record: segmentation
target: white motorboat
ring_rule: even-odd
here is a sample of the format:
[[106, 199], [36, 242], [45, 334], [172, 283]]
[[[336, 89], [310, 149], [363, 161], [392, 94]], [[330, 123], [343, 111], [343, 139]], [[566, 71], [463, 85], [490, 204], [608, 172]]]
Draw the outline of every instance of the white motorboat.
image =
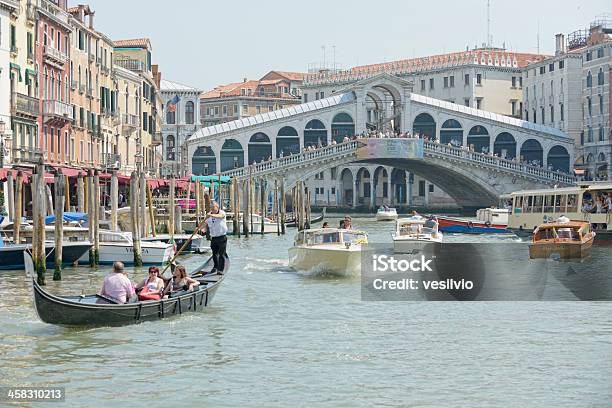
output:
[[[127, 265], [133, 264], [134, 260], [133, 247], [133, 241], [130, 233], [101, 230], [99, 234], [99, 264], [111, 264], [116, 261], [120, 261]], [[174, 253], [174, 245], [157, 241], [141, 241], [142, 255], [142, 261], [144, 265], [161, 265], [170, 260]], [[79, 263], [84, 264], [89, 263], [89, 254], [85, 253], [79, 260]]]
[[[272, 233], [277, 234], [277, 222], [264, 216], [264, 233], [267, 234]], [[261, 234], [261, 223], [262, 217], [258, 214], [251, 214], [252, 224], [252, 234]], [[233, 234], [233, 224], [232, 220], [233, 214], [226, 216], [226, 222], [228, 229], [228, 234]], [[243, 213], [240, 213], [240, 217], [239, 219], [241, 229], [242, 227], [243, 217]], [[251, 224], [249, 224], [250, 229]]]
[[407, 218], [398, 219], [396, 223], [396, 231], [392, 234], [394, 245], [394, 251], [400, 253], [410, 253], [416, 250], [421, 250], [430, 244], [442, 243], [443, 235], [438, 229], [438, 222], [434, 219], [427, 219], [418, 215]]
[[361, 262], [362, 246], [367, 244], [367, 234], [361, 231], [331, 228], [321, 228], [319, 229], [309, 229], [298, 232], [295, 237], [294, 246], [289, 249], [289, 266], [297, 270], [309, 271], [314, 270], [344, 276], [358, 275], [361, 271]]
[[[211, 248], [205, 237], [195, 233], [192, 238], [190, 234], [175, 234], [171, 237], [170, 234], [156, 234], [155, 238], [151, 236], [142, 238], [142, 241], [152, 242], [157, 241], [165, 243], [170, 243], [171, 239], [173, 241], [177, 251], [181, 248], [183, 248], [183, 253], [193, 252], [196, 253], [204, 253], [211, 252]], [[191, 237], [190, 241], [187, 240]]]
[[395, 208], [384, 207], [380, 207], [377, 212], [376, 215], [376, 220], [379, 221], [390, 221], [397, 220], [398, 216], [397, 212]]

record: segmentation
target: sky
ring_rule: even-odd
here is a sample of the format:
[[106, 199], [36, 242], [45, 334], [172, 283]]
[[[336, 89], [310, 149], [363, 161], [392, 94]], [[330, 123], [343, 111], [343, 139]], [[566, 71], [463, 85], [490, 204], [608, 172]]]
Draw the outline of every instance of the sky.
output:
[[[163, 78], [206, 90], [221, 84], [240, 81], [244, 78], [258, 79], [271, 70], [306, 72], [310, 66], [322, 66], [325, 54], [325, 64], [345, 69], [353, 66], [464, 50], [487, 42], [487, 0], [431, 0], [420, 2], [405, 0], [311, 0], [298, 2], [289, 0], [231, 1], [163, 0], [90, 0], [89, 5], [95, 12], [95, 28], [114, 40], [147, 37], [151, 39], [153, 50], [153, 63], [159, 64]], [[554, 54], [555, 45], [554, 35], [585, 28], [599, 15], [612, 12], [609, 0], [542, 0], [490, 0], [490, 33], [495, 47], [504, 45], [509, 51], [538, 52], [538, 34], [540, 53]], [[69, 7], [78, 2], [69, 0]]]

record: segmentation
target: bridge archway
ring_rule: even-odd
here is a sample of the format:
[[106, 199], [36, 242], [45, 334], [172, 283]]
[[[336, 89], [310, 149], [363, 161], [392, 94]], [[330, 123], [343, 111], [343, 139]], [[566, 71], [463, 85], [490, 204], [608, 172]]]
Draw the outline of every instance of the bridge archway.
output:
[[234, 139], [226, 139], [223, 144], [220, 153], [220, 161], [221, 171], [225, 171], [244, 166], [244, 151], [240, 142]]
[[249, 141], [248, 148], [248, 163], [253, 165], [254, 161], [258, 163], [266, 160], [272, 156], [272, 146], [269, 137], [265, 133], [259, 132], [252, 135]]
[[308, 122], [305, 127], [304, 132], [304, 147], [314, 146], [314, 147], [327, 145], [327, 131], [325, 125], [321, 121], [317, 119], [313, 119]]
[[463, 130], [461, 124], [457, 120], [453, 119], [448, 119], [442, 124], [440, 132], [440, 143], [445, 144], [449, 143], [454, 146], [462, 146], [463, 142]]
[[348, 168], [344, 168], [341, 173], [340, 178], [340, 199], [341, 203], [351, 206], [354, 204], [354, 197], [353, 192], [355, 187], [355, 183], [352, 171]]
[[490, 143], [490, 138], [488, 130], [484, 126], [480, 125], [476, 125], [470, 129], [467, 139], [467, 146], [468, 146], [478, 153], [487, 153], [489, 149]]
[[345, 136], [351, 137], [351, 136], [355, 135], [355, 124], [352, 117], [348, 113], [342, 112], [335, 115], [332, 121], [331, 129], [332, 139], [338, 143], [341, 143]]
[[192, 157], [192, 174], [197, 175], [208, 175], [216, 173], [216, 157], [214, 152], [211, 147], [207, 146], [199, 146], [195, 151]]
[[500, 157], [508, 159], [514, 159], [516, 156], [516, 150], [517, 144], [515, 139], [509, 132], [503, 132], [498, 134], [495, 140], [494, 145], [494, 153]]
[[552, 147], [549, 151], [547, 157], [547, 162], [549, 167], [554, 171], [559, 170], [569, 173], [570, 165], [570, 156], [567, 150], [562, 146], [556, 146]]
[[528, 139], [522, 144], [520, 152], [521, 159], [531, 164], [543, 165], [543, 149], [541, 145], [537, 140], [533, 139]]
[[280, 129], [277, 134], [276, 143], [276, 158], [280, 157], [287, 156], [291, 154], [296, 154], [300, 152], [300, 144], [299, 137], [298, 133], [296, 129], [290, 126], [285, 126]]
[[413, 134], [417, 135], [421, 134], [425, 136], [430, 140], [435, 139], [436, 135], [436, 122], [430, 114], [426, 113], [421, 113], [414, 118], [413, 125]]

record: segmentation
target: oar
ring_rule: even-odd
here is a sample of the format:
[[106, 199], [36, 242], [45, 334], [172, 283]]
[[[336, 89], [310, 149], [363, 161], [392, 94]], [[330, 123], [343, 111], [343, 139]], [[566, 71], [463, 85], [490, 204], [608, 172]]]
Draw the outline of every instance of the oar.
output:
[[176, 259], [178, 256], [192, 239], [197, 232], [201, 229], [206, 221], [207, 218], [204, 218], [193, 232], [187, 241], [185, 241], [181, 247], [173, 257], [171, 261], [165, 266], [163, 270], [160, 274], [161, 277], [165, 272]]

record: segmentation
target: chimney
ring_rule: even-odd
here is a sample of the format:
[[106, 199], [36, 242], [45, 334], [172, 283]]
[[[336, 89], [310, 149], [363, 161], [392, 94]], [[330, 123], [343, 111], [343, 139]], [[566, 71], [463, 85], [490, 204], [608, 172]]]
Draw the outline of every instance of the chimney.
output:
[[243, 78], [243, 82], [246, 83], [247, 82], [247, 78]]
[[91, 12], [89, 15], [89, 27], [92, 31], [94, 28], [94, 16], [95, 12]]
[[555, 40], [556, 44], [555, 55], [559, 55], [564, 53], [566, 52], [565, 47], [565, 41], [564, 34], [560, 33], [555, 35]]

